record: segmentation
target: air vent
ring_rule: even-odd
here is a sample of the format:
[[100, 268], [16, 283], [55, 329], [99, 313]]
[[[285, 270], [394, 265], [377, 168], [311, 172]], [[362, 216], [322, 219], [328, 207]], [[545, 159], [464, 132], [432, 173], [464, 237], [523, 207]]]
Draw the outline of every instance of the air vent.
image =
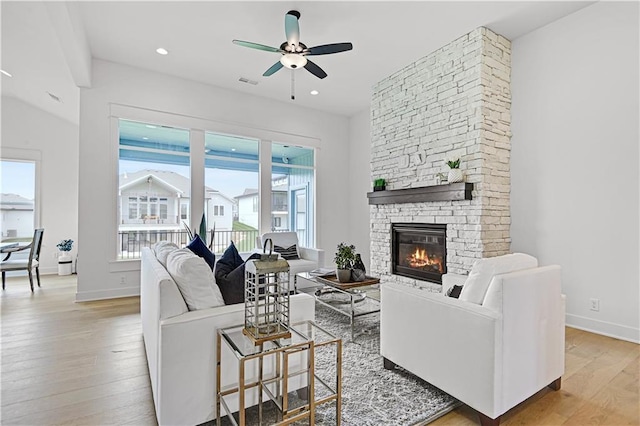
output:
[[57, 96], [49, 92], [45, 92], [50, 96], [50, 98], [57, 102], [62, 103], [62, 100]]
[[240, 77], [239, 80], [240, 82], [247, 83], [253, 85], [257, 85], [258, 83], [258, 81], [248, 79], [244, 77]]

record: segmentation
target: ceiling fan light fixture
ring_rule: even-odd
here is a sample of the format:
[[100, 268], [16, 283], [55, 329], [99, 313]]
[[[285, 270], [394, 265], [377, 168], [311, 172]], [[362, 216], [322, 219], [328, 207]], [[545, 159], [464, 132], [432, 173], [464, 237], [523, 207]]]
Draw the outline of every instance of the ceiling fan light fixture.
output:
[[281, 64], [290, 69], [295, 69], [304, 67], [307, 63], [307, 58], [301, 55], [292, 53], [288, 53], [283, 55], [280, 60]]

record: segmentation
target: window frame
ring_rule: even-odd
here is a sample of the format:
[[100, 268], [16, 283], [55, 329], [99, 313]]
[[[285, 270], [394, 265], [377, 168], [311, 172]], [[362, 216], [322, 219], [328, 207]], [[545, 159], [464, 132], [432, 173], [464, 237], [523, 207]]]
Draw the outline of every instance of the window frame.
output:
[[[318, 151], [321, 147], [321, 140], [316, 137], [284, 132], [242, 123], [236, 123], [179, 114], [115, 103], [110, 103], [109, 108], [109, 130], [111, 137], [110, 153], [112, 168], [111, 193], [117, 200], [118, 188], [119, 133], [119, 120], [128, 120], [184, 129], [190, 132], [190, 167], [192, 191], [191, 203], [188, 208], [191, 220], [202, 217], [204, 210], [204, 193], [204, 161], [205, 155], [204, 132], [210, 132], [242, 136], [240, 137], [259, 139], [261, 147], [269, 144], [269, 152], [272, 141], [313, 149], [315, 151], [313, 168], [314, 182], [316, 182]], [[117, 253], [118, 213], [119, 203], [115, 201], [110, 212], [113, 232], [109, 232], [107, 243], [112, 256], [109, 262], [112, 266], [110, 271], [121, 272], [124, 262], [139, 261], [139, 259], [118, 259]], [[262, 158], [263, 148], [260, 148], [260, 174], [265, 173], [270, 179], [272, 166], [270, 156]], [[270, 189], [259, 192], [259, 204], [267, 206], [271, 204], [271, 193]], [[262, 232], [267, 232], [271, 222], [260, 221]], [[316, 191], [313, 192], [313, 218], [317, 217], [315, 213], [317, 200]], [[202, 200], [196, 200], [194, 193], [202, 191]], [[318, 223], [314, 219], [313, 226], [313, 236], [317, 235], [316, 230]], [[316, 246], [314, 237], [312, 245]]]

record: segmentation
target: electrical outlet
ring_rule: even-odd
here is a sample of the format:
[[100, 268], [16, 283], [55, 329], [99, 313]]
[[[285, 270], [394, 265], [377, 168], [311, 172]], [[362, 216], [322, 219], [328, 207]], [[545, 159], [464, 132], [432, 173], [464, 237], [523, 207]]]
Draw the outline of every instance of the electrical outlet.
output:
[[57, 259], [58, 258], [58, 254], [60, 254], [56, 251], [57, 252], [53, 252], [52, 255], [53, 259]]
[[600, 303], [599, 299], [593, 298], [591, 298], [590, 301], [590, 310], [595, 311], [599, 311], [599, 303]]
[[121, 276], [120, 281], [120, 285], [126, 285], [126, 278], [125, 276]]

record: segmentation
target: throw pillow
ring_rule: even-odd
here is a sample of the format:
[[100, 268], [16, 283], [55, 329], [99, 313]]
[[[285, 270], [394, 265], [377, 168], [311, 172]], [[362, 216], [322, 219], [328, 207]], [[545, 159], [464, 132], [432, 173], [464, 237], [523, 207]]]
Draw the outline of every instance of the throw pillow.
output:
[[496, 257], [480, 259], [475, 262], [461, 292], [459, 299], [481, 305], [493, 276], [525, 269], [534, 268], [538, 266], [538, 262], [535, 257], [521, 253], [515, 253]]
[[285, 260], [292, 260], [299, 259], [299, 257], [297, 251], [297, 245], [295, 244], [286, 248], [276, 245], [274, 245], [274, 250], [275, 252], [280, 254]]
[[197, 234], [196, 234], [190, 243], [186, 247], [192, 251], [192, 252], [205, 260], [210, 267], [212, 271], [214, 270], [215, 258], [215, 254], [211, 252], [211, 251]]
[[462, 285], [454, 285], [453, 287], [449, 288], [449, 289], [446, 293], [447, 296], [450, 297], [455, 298], [459, 298], [461, 291], [463, 287]]
[[[215, 278], [224, 299], [225, 304], [229, 305], [239, 303], [244, 303], [244, 286], [245, 262], [239, 254], [233, 242], [231, 242], [230, 246], [227, 248], [216, 264], [215, 271]], [[248, 259], [255, 259], [261, 256], [258, 254], [252, 254]]]
[[216, 283], [213, 273], [206, 262], [190, 250], [185, 248], [172, 251], [167, 258], [167, 270], [176, 283], [190, 311], [204, 309], [224, 305], [224, 300]]
[[167, 256], [172, 252], [180, 248], [177, 245], [171, 242], [163, 241], [156, 244], [154, 249], [156, 254], [156, 257], [161, 264], [166, 268]]

